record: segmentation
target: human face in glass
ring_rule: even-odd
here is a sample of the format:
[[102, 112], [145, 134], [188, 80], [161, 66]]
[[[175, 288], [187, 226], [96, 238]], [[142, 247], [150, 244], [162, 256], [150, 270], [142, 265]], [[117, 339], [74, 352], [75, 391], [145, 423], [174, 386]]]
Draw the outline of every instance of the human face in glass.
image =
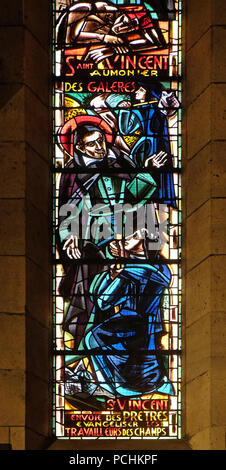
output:
[[98, 131], [95, 131], [90, 134], [83, 137], [83, 140], [82, 151], [88, 156], [95, 159], [102, 159], [106, 156], [107, 152], [106, 141], [104, 134]]
[[135, 95], [136, 99], [140, 101], [144, 101], [146, 97], [146, 90], [142, 87], [140, 87], [135, 93]]

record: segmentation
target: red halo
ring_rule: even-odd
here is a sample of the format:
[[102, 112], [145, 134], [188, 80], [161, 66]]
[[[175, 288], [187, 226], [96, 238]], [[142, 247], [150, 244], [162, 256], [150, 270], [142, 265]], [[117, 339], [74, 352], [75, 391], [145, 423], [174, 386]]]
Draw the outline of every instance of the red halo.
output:
[[73, 146], [74, 148], [74, 134], [77, 127], [83, 125], [93, 125], [99, 128], [104, 131], [106, 138], [107, 143], [111, 144], [113, 141], [113, 137], [112, 130], [108, 124], [101, 118], [97, 116], [84, 115], [78, 116], [71, 119], [65, 123], [58, 134], [59, 136], [60, 143], [63, 148], [69, 155], [73, 157], [74, 151]]

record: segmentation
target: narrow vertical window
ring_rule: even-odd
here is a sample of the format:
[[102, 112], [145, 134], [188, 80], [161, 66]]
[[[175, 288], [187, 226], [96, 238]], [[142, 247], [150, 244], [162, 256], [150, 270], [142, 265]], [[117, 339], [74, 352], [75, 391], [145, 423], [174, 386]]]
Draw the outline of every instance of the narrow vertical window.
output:
[[96, 1], [53, 0], [53, 73], [54, 77], [53, 100], [53, 164], [54, 198], [53, 202], [54, 306], [53, 318], [54, 336], [54, 432], [57, 438], [70, 439], [152, 439], [160, 438], [179, 439], [181, 435], [181, 228], [181, 0]]

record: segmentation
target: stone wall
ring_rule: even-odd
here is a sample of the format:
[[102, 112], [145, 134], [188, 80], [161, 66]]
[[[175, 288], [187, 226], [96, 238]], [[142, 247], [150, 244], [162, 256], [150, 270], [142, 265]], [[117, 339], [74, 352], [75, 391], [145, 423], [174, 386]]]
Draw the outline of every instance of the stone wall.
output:
[[1, 51], [0, 94], [1, 112], [0, 123], [1, 131], [0, 150], [1, 172], [0, 194], [1, 240], [0, 251], [1, 259], [0, 302], [1, 324], [0, 362], [0, 444], [11, 445], [13, 449], [40, 448], [44, 446], [50, 431], [51, 390], [50, 379], [51, 362], [49, 353], [51, 341], [51, 265], [49, 245], [49, 210], [51, 202], [50, 149], [50, 133], [49, 106], [51, 90], [51, 70], [49, 66], [51, 19], [48, 2], [44, 0], [12, 0], [8, 2], [2, 0], [0, 8], [0, 33]]
[[[50, 216], [51, 200], [51, 59], [51, 2], [44, 0], [2, 0], [0, 7], [1, 70], [0, 75], [1, 130], [0, 145], [1, 177], [0, 190], [1, 238], [0, 253], [2, 262], [0, 288], [1, 335], [0, 350], [0, 448], [24, 449], [61, 448], [73, 448], [73, 442], [61, 441], [50, 445], [52, 401], [51, 370], [52, 365], [51, 350], [51, 220]], [[184, 162], [183, 175], [184, 200], [183, 241], [183, 299], [184, 311], [183, 338], [183, 411], [184, 440], [180, 442], [172, 441], [136, 441], [136, 446], [141, 449], [162, 448], [225, 449], [225, 401], [225, 340], [226, 220], [225, 216], [226, 196], [226, 77], [225, 53], [226, 45], [226, 4], [224, 0], [186, 0], [184, 11], [184, 108], [183, 131]], [[134, 449], [134, 441], [117, 442], [117, 449]], [[115, 448], [115, 442], [102, 442], [100, 448]], [[91, 445], [86, 441], [78, 444], [84, 449]]]
[[226, 410], [224, 402], [226, 379], [225, 369], [226, 357], [225, 339], [226, 319], [226, 293], [225, 289], [226, 275], [226, 219], [225, 215], [226, 207], [226, 58], [226, 3], [221, 0], [187, 0], [184, 18], [185, 25], [184, 104], [184, 161], [184, 225], [185, 229], [184, 252], [185, 341], [186, 351], [184, 362], [185, 420], [185, 433], [193, 449], [225, 449], [225, 436]]

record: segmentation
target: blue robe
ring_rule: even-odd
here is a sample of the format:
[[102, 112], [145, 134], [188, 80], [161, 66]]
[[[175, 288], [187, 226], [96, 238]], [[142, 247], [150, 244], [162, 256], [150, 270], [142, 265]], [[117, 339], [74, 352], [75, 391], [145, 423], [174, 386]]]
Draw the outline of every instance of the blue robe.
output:
[[[91, 287], [92, 300], [95, 306], [95, 322], [100, 321], [86, 333], [84, 340], [85, 346], [91, 356], [98, 382], [102, 388], [117, 396], [123, 396], [134, 397], [149, 393], [156, 392], [174, 395], [173, 387], [167, 376], [160, 352], [156, 348], [156, 334], [162, 332], [162, 325], [160, 305], [163, 292], [169, 285], [171, 279], [169, 268], [165, 265], [158, 265], [152, 266], [148, 264], [132, 264], [125, 267], [113, 281], [108, 272], [101, 273], [95, 277]], [[119, 312], [115, 311], [115, 306], [119, 306]]]
[[176, 207], [176, 199], [173, 181], [173, 168], [171, 154], [167, 120], [166, 116], [159, 110], [155, 103], [148, 103], [139, 106], [131, 111], [127, 110], [121, 110], [119, 114], [119, 129], [122, 135], [129, 135], [133, 134], [141, 127], [142, 131], [142, 135], [132, 149], [130, 156], [131, 158], [138, 168], [144, 168], [144, 163], [147, 158], [162, 151], [166, 152], [170, 159], [166, 165], [159, 170], [155, 169], [149, 172], [153, 172], [153, 176], [157, 184], [157, 188], [152, 197], [152, 201], [173, 205], [171, 206]]

